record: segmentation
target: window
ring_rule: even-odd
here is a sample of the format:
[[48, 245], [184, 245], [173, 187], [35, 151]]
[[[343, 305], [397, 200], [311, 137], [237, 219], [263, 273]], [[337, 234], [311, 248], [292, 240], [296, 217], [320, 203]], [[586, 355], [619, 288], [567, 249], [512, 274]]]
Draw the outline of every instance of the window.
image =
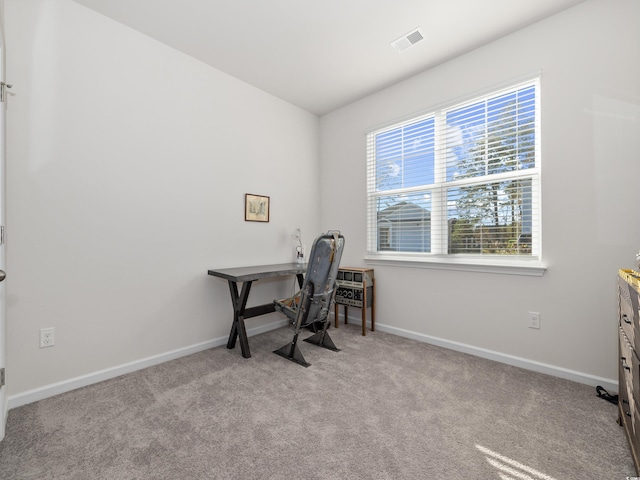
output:
[[539, 265], [541, 252], [540, 219], [540, 185], [538, 79], [453, 106], [448, 106], [410, 120], [367, 133], [368, 259], [373, 259], [485, 265]]

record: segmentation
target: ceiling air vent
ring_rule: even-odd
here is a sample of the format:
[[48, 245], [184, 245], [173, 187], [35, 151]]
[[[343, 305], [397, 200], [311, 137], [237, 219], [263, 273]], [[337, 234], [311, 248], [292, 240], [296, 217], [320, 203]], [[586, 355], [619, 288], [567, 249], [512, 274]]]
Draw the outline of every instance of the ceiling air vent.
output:
[[404, 51], [410, 47], [423, 40], [424, 38], [421, 28], [418, 27], [412, 31], [393, 41], [391, 45], [400, 53]]

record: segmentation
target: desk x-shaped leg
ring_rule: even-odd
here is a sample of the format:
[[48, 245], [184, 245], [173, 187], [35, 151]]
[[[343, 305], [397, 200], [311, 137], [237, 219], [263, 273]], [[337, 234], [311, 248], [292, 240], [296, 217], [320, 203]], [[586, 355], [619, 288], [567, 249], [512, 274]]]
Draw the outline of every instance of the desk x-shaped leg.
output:
[[234, 318], [230, 334], [227, 345], [228, 350], [235, 348], [236, 339], [239, 337], [243, 357], [248, 358], [251, 356], [246, 331], [245, 322], [244, 324], [246, 306], [252, 283], [251, 281], [244, 282], [242, 288], [240, 297], [238, 294], [238, 288], [236, 282], [230, 280], [228, 281], [234, 313]]
[[[236, 341], [239, 337], [242, 354], [243, 358], [250, 358], [251, 356], [245, 324], [244, 320], [257, 316], [273, 312], [275, 311], [275, 306], [273, 302], [271, 303], [248, 308], [246, 306], [252, 284], [252, 281], [243, 282], [242, 288], [239, 295], [237, 282], [228, 279], [230, 292], [234, 313], [234, 318], [230, 334], [228, 339], [227, 348], [231, 349], [235, 348]], [[299, 286], [301, 289], [305, 277], [301, 273], [296, 275]]]

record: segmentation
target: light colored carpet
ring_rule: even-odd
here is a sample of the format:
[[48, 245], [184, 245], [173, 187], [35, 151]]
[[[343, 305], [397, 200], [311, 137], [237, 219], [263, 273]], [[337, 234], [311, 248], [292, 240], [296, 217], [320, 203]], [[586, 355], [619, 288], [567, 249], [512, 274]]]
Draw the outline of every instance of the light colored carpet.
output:
[[597, 397], [594, 388], [380, 332], [361, 336], [359, 326], [343, 325], [329, 332], [342, 352], [334, 352], [301, 342], [301, 350], [312, 366], [306, 369], [271, 353], [291, 340], [291, 330], [287, 327], [250, 338], [252, 359], [242, 359], [239, 347], [231, 351], [222, 346], [9, 411], [6, 439], [0, 445], [0, 479], [24, 479], [374, 479], [519, 479], [550, 480], [621, 479], [635, 474], [623, 429], [616, 424], [617, 407]]

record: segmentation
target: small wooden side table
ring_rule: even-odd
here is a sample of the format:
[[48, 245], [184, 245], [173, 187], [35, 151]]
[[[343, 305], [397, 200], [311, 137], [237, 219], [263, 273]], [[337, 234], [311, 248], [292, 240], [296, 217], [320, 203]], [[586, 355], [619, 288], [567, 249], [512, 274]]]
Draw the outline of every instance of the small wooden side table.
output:
[[375, 331], [375, 287], [374, 270], [369, 268], [347, 267], [341, 267], [338, 271], [336, 283], [337, 288], [335, 298], [335, 327], [338, 329], [339, 305], [344, 305], [344, 312], [345, 324], [348, 324], [348, 307], [353, 306], [362, 310], [362, 335], [366, 337], [366, 314], [368, 306], [371, 312], [371, 331]]

